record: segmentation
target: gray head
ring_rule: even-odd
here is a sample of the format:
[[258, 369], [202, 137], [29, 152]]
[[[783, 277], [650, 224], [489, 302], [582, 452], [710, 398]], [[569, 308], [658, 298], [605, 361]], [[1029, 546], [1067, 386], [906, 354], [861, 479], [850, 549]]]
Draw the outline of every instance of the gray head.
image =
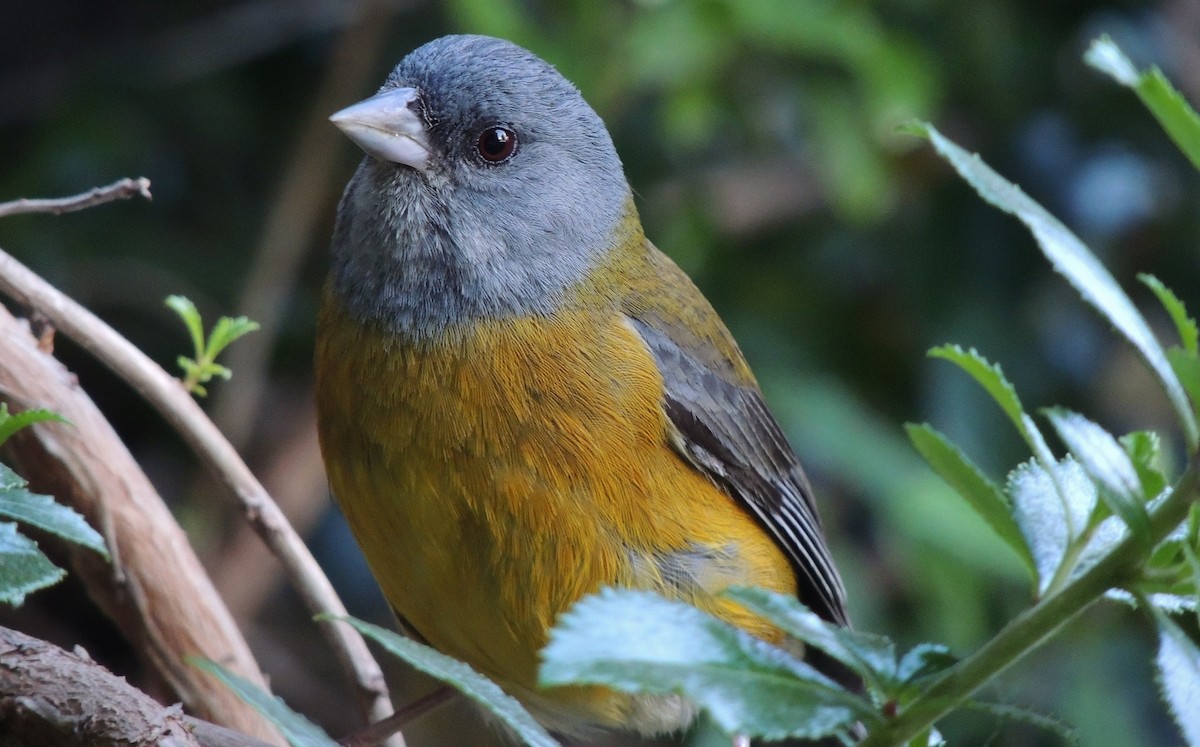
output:
[[343, 194], [333, 241], [333, 289], [360, 321], [383, 325], [416, 339], [431, 339], [457, 323], [515, 314], [545, 314], [556, 308], [565, 289], [576, 283], [613, 244], [630, 192], [606, 127], [573, 86], [546, 62], [510, 42], [479, 36], [447, 36], [428, 43], [405, 56], [376, 96], [336, 113], [331, 119], [368, 153]]

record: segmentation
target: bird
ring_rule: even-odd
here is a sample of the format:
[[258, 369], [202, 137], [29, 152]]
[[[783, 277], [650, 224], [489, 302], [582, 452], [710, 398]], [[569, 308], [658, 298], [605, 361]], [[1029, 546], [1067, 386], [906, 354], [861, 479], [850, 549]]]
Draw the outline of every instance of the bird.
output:
[[646, 238], [620, 158], [604, 123], [575, 86], [546, 61], [512, 42], [478, 35], [450, 35], [428, 42], [403, 57], [376, 95], [334, 113], [330, 121], [366, 153], [339, 201], [316, 335], [315, 391], [321, 447], [330, 487], [386, 598], [405, 629], [434, 648], [470, 664], [519, 700], [550, 731], [576, 739], [613, 731], [655, 735], [687, 728], [698, 714], [683, 697], [621, 693], [596, 686], [537, 687], [538, 654], [558, 616], [584, 596], [606, 587], [648, 590], [691, 604], [767, 642], [783, 643], [783, 633], [720, 594], [731, 586], [756, 586], [795, 596], [826, 621], [849, 626], [845, 589], [829, 552], [809, 481], [729, 330], [687, 275]]

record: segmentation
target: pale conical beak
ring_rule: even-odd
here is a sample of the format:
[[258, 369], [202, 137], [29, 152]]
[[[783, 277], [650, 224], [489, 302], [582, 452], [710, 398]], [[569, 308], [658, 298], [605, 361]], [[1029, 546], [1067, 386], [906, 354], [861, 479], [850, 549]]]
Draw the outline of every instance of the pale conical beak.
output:
[[405, 165], [422, 171], [426, 169], [429, 156], [429, 144], [424, 122], [414, 108], [419, 95], [415, 88], [399, 88], [389, 90], [340, 110], [330, 117], [331, 121], [368, 154], [378, 159]]

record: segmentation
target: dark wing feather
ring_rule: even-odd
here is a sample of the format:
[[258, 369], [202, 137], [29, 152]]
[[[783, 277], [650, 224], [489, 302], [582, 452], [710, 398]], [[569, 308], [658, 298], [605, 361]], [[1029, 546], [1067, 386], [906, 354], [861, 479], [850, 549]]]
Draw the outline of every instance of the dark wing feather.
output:
[[811, 488], [784, 434], [768, 410], [757, 387], [736, 384], [678, 345], [668, 334], [645, 320], [629, 319], [650, 350], [664, 379], [664, 410], [676, 430], [672, 446], [750, 512], [787, 554], [797, 574], [800, 600], [825, 619], [844, 625], [848, 624], [844, 588], [824, 542], [821, 524], [813, 501]]

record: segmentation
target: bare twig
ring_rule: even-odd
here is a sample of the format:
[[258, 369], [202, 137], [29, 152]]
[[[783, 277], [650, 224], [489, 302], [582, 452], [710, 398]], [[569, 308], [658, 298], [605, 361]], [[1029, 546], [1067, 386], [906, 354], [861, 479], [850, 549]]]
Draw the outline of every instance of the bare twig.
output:
[[[344, 617], [346, 610], [309, 551], [238, 454], [179, 383], [131, 343], [90, 312], [60, 292], [9, 255], [0, 250], [0, 292], [48, 317], [56, 328], [83, 347], [133, 387], [154, 406], [237, 497], [246, 516], [280, 560], [309, 610]], [[345, 623], [330, 620], [319, 623], [342, 665], [351, 676], [361, 699], [370, 704], [370, 710], [383, 718], [392, 712], [383, 675], [362, 638]]]
[[[308, 396], [289, 397], [287, 412], [278, 428], [271, 453], [259, 468], [263, 483], [275, 498], [293, 526], [303, 536], [317, 524], [329, 505], [329, 494], [316, 432], [315, 412]], [[245, 622], [254, 620], [263, 606], [271, 603], [270, 591], [278, 581], [280, 570], [278, 563], [272, 562], [270, 551], [246, 522], [236, 522], [230, 539], [224, 543], [219, 554], [207, 562], [213, 582], [236, 619]]]
[[150, 191], [150, 180], [144, 177], [124, 178], [106, 186], [93, 188], [87, 192], [69, 197], [45, 199], [21, 199], [0, 203], [0, 218], [21, 214], [42, 213], [59, 214], [81, 210], [105, 203], [140, 196], [148, 200], [152, 199]]
[[86, 657], [0, 626], [0, 731], [2, 744], [53, 744], [65, 747], [97, 747], [154, 743], [166, 747], [269, 747], [266, 742], [184, 715], [178, 706], [165, 707]]

